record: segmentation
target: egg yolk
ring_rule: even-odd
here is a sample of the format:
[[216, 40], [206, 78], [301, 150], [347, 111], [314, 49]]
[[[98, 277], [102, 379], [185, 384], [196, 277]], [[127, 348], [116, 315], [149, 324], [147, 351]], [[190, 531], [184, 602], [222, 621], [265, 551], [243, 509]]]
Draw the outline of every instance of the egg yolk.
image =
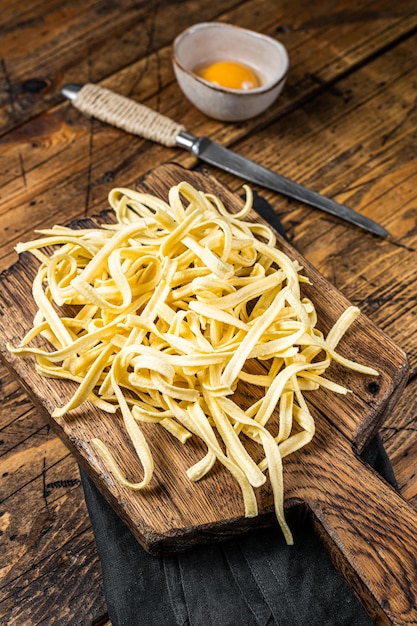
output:
[[219, 61], [196, 70], [196, 73], [202, 78], [219, 86], [231, 89], [244, 90], [254, 89], [260, 85], [260, 81], [254, 72], [246, 66], [236, 62], [228, 61]]

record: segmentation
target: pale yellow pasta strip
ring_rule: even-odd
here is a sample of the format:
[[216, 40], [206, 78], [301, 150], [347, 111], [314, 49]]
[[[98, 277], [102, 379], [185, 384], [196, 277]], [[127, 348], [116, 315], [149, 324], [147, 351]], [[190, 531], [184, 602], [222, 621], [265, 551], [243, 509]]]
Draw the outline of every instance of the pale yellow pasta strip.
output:
[[45, 267], [40, 269], [34, 280], [33, 289], [33, 295], [36, 303], [50, 327], [52, 332], [55, 336], [62, 346], [67, 346], [72, 344], [73, 338], [66, 328], [49, 300], [46, 296], [42, 287], [42, 283], [47, 274], [47, 270]]
[[214, 421], [216, 428], [225, 444], [228, 451], [237, 464], [247, 477], [248, 480], [253, 487], [258, 487], [265, 483], [266, 479], [265, 475], [261, 472], [256, 464], [247, 452], [232, 426], [229, 420], [225, 415], [219, 399], [207, 393], [203, 393], [204, 398], [211, 416]]
[[216, 320], [225, 324], [239, 328], [245, 331], [249, 330], [248, 329], [248, 324], [242, 321], [231, 313], [229, 313], [222, 309], [220, 310], [207, 304], [197, 301], [192, 301], [189, 306], [190, 310], [194, 311], [200, 315], [210, 320]]
[[[218, 443], [203, 411], [198, 403], [194, 403], [189, 410], [190, 415], [194, 425], [198, 428], [210, 451], [214, 453], [216, 457], [232, 474], [240, 485], [244, 501], [246, 517], [253, 517], [258, 514], [258, 510], [256, 498], [253, 489], [248, 480], [244, 472], [230, 459], [223, 453]], [[207, 430], [210, 428], [211, 432]]]
[[278, 374], [266, 392], [264, 397], [261, 402], [255, 419], [264, 425], [270, 418], [288, 381], [296, 374], [301, 371], [308, 369], [313, 369], [320, 365], [315, 363], [294, 363], [289, 365]]
[[271, 306], [263, 315], [258, 318], [245, 337], [240, 344], [239, 347], [227, 365], [222, 376], [222, 382], [227, 387], [231, 387], [237, 378], [239, 373], [254, 347], [262, 335], [272, 322], [277, 312], [284, 304], [288, 289], [285, 289], [279, 292]]
[[378, 376], [378, 372], [373, 368], [364, 364], [360, 364], [345, 357], [340, 354], [330, 347], [326, 341], [316, 337], [311, 342], [313, 346], [320, 348], [327, 353], [328, 357], [338, 363], [344, 366], [345, 368], [350, 369], [363, 374], [374, 376]]
[[154, 468], [152, 455], [146, 440], [141, 430], [132, 415], [125, 397], [118, 384], [118, 379], [120, 376], [120, 360], [119, 356], [113, 364], [111, 372], [112, 385], [122, 412], [124, 424], [138, 456], [142, 464], [144, 474], [142, 482], [132, 483], [124, 477], [115, 460], [104, 443], [97, 439], [92, 441], [102, 454], [103, 458], [109, 469], [116, 477], [123, 484], [134, 490], [142, 489], [147, 486], [152, 477]]
[[292, 534], [285, 520], [284, 507], [283, 473], [282, 460], [279, 449], [274, 439], [266, 429], [262, 425], [255, 423], [234, 403], [227, 398], [223, 398], [219, 401], [231, 417], [241, 424], [249, 426], [249, 431], [255, 429], [263, 446], [266, 457], [266, 466], [269, 471], [269, 476], [274, 496], [274, 504], [277, 519], [280, 525], [287, 543], [291, 545], [293, 542]]
[[[278, 272], [277, 272], [255, 282], [255, 285], [247, 285], [232, 293], [218, 298], [210, 298], [210, 305], [216, 307], [229, 310], [234, 308], [241, 303], [257, 297], [266, 291], [281, 283], [284, 275]], [[203, 301], [205, 299], [197, 293], [197, 297]]]

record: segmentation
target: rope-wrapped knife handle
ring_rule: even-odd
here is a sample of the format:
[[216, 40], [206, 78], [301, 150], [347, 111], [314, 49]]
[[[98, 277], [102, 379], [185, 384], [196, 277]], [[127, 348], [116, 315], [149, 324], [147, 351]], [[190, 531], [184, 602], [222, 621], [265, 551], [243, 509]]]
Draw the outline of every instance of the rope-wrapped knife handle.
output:
[[87, 83], [80, 90], [72, 101], [75, 107], [85, 114], [122, 129], [128, 132], [170, 147], [176, 146], [176, 136], [185, 129], [182, 125], [140, 103], [95, 84]]

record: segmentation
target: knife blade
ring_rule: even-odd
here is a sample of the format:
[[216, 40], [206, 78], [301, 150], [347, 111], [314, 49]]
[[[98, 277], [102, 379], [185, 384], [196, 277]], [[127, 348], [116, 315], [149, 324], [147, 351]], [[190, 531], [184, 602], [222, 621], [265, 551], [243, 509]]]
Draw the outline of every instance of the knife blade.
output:
[[314, 191], [220, 145], [205, 137], [196, 137], [191, 134], [180, 124], [140, 103], [95, 84], [88, 83], [84, 85], [68, 84], [62, 88], [62, 94], [71, 101], [76, 108], [85, 114], [134, 134], [170, 147], [180, 147], [189, 151], [203, 162], [213, 165], [243, 179], [302, 202], [335, 216], [381, 237], [389, 237], [389, 232], [379, 224], [358, 212]]

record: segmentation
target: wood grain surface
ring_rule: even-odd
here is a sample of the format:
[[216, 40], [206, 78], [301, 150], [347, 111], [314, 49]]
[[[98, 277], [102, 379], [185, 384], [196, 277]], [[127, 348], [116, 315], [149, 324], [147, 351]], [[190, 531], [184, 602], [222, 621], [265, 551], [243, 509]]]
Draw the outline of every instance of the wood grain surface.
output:
[[[379, 428], [387, 407], [397, 400], [407, 380], [408, 366], [406, 355], [363, 314], [345, 336], [338, 349], [350, 359], [373, 365], [380, 373], [378, 380], [334, 367], [329, 374], [331, 379], [349, 386], [353, 394], [339, 396], [322, 390], [307, 395], [314, 407], [317, 434], [313, 444], [284, 460], [284, 475], [289, 504], [308, 504], [331, 551], [334, 541], [342, 569], [354, 573], [354, 584], [364, 588], [372, 610], [396, 623], [398, 616], [417, 615], [406, 603], [410, 588], [417, 583], [417, 564], [413, 555], [417, 547], [417, 520], [412, 509], [354, 456], [353, 444], [362, 447]], [[8, 341], [14, 342], [28, 330], [36, 308], [31, 301], [31, 286], [37, 265], [25, 253], [20, 261], [0, 276], [0, 312], [1, 358], [12, 368], [38, 408], [86, 470], [143, 547], [152, 553], [181, 550], [199, 542], [206, 542], [274, 522], [272, 493], [268, 482], [258, 492], [259, 518], [245, 518], [240, 490], [233, 478], [222, 466], [217, 466], [203, 480], [193, 485], [186, 477], [186, 469], [205, 455], [205, 446], [193, 441], [183, 446], [162, 430], [151, 425], [143, 428], [155, 461], [155, 475], [149, 487], [137, 493], [118, 485], [90, 443], [95, 436], [109, 445], [131, 480], [141, 480], [141, 466], [131, 447], [120, 419], [105, 414], [92, 406], [81, 406], [66, 417], [54, 420], [51, 415], [54, 408], [69, 400], [74, 390], [73, 384], [39, 377], [26, 361], [9, 353], [5, 347]], [[198, 189], [219, 196], [231, 210], [237, 211], [243, 202], [217, 183], [215, 179], [171, 164], [153, 170], [138, 184], [138, 188], [166, 200], [171, 186], [186, 180]], [[304, 291], [316, 306], [320, 330], [326, 333], [348, 304], [345, 298], [284, 240], [279, 240], [279, 248], [299, 261], [311, 283]], [[403, 599], [398, 591], [392, 596], [381, 580], [402, 579]], [[382, 540], [380, 523], [384, 530], [383, 539], [390, 548], [382, 559], [375, 551], [374, 544]], [[237, 390], [235, 401], [242, 403], [250, 388]]]
[[[107, 206], [106, 196], [112, 187], [133, 185], [146, 171], [172, 160], [194, 169], [202, 167], [186, 152], [162, 148], [81, 116], [61, 97], [60, 88], [67, 82], [97, 82], [141, 101], [185, 124], [190, 133], [206, 135], [271, 168], [347, 204], [381, 223], [391, 231], [390, 240], [379, 240], [322, 213], [262, 189], [257, 190], [275, 207], [294, 247], [397, 344], [407, 352], [411, 378], [397, 403], [389, 410], [380, 431], [404, 498], [417, 508], [416, 368], [417, 364], [416, 302], [417, 236], [416, 184], [417, 8], [408, 0], [345, 0], [331, 1], [249, 0], [245, 2], [133, 2], [32, 0], [25, 2], [0, 0], [0, 270], [6, 269], [16, 261], [15, 243], [33, 238], [34, 229], [95, 215]], [[0, 541], [2, 560], [0, 583], [0, 622], [12, 626], [89, 625], [106, 620], [99, 566], [79, 480], [77, 463], [6, 368], [0, 364]], [[170, 59], [172, 40], [185, 26], [210, 19], [230, 22], [263, 32], [282, 41], [290, 54], [290, 70], [286, 86], [279, 100], [261, 117], [238, 125], [211, 121], [188, 104], [175, 82]], [[236, 193], [241, 193], [241, 180], [206, 167]]]

